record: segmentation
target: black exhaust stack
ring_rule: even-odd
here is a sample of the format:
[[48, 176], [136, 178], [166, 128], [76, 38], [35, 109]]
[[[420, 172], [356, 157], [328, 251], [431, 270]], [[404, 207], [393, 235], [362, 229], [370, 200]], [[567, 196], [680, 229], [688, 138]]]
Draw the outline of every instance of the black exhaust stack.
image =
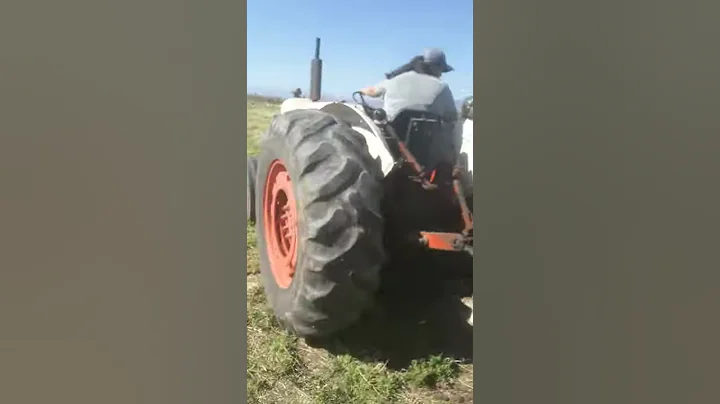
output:
[[316, 38], [315, 56], [311, 63], [311, 73], [310, 94], [310, 98], [312, 101], [316, 101], [320, 100], [321, 96], [322, 67], [322, 61], [320, 58], [320, 38]]

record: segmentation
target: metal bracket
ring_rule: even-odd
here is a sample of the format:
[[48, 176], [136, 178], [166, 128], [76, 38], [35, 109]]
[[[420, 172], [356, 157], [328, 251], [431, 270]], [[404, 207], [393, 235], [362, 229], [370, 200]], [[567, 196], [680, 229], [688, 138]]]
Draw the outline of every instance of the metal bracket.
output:
[[430, 249], [446, 251], [465, 251], [468, 244], [468, 238], [459, 233], [429, 232], [420, 232], [420, 238], [419, 240], [420, 244]]

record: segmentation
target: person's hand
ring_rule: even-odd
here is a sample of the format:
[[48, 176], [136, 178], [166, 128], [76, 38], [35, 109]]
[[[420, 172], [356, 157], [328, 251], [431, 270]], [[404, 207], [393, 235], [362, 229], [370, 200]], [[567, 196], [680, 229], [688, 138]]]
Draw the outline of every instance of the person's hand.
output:
[[374, 86], [372, 86], [364, 88], [358, 91], [361, 93], [366, 96], [375, 97], [378, 95], [378, 91], [377, 90]]

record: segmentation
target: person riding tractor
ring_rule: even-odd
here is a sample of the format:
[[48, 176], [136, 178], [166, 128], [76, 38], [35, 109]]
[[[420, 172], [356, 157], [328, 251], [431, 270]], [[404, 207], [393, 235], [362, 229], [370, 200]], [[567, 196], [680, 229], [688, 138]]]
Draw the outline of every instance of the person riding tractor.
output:
[[388, 120], [392, 121], [400, 112], [407, 110], [424, 111], [438, 115], [442, 118], [442, 134], [435, 143], [433, 148], [438, 154], [437, 159], [451, 166], [456, 164], [462, 141], [462, 134], [456, 128], [458, 113], [454, 97], [447, 83], [441, 80], [442, 74], [455, 70], [446, 61], [445, 53], [441, 49], [429, 48], [424, 51], [423, 55], [416, 56], [411, 61], [386, 75], [386, 79], [376, 85], [365, 88], [359, 91], [365, 95], [376, 98], [383, 97], [384, 104], [383, 108], [387, 114]]

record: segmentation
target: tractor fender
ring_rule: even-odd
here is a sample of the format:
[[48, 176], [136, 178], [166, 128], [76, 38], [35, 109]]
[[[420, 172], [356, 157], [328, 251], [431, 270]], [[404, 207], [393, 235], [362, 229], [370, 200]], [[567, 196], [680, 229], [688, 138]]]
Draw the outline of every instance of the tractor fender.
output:
[[386, 175], [392, 170], [394, 164], [394, 160], [382, 135], [379, 129], [359, 105], [341, 102], [327, 101], [323, 101], [315, 102], [309, 99], [303, 98], [291, 98], [283, 102], [281, 106], [281, 113], [299, 109], [317, 109], [332, 115], [337, 119], [345, 123], [351, 127], [365, 138], [367, 145], [369, 154], [375, 159], [379, 161], [383, 174]]
[[462, 142], [461, 146], [460, 153], [465, 153], [467, 156], [467, 168], [468, 174], [470, 181], [472, 184], [473, 166], [473, 121], [467, 118], [462, 124]]

